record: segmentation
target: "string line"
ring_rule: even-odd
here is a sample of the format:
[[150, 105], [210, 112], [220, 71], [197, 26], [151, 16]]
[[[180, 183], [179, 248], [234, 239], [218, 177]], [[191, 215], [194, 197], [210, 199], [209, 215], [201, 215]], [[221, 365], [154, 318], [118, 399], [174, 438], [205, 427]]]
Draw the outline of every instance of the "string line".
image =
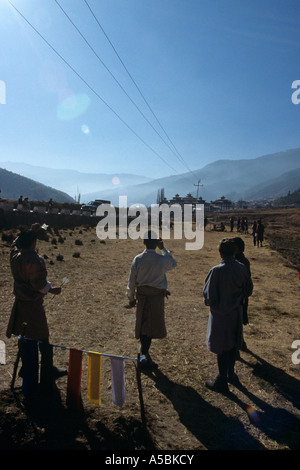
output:
[[[130, 357], [124, 356], [116, 355], [105, 353], [99, 353], [101, 356], [117, 358], [136, 361], [139, 359]], [[49, 344], [49, 346], [51, 346], [55, 348], [66, 349], [64, 350], [79, 349], [77, 348], [73, 348], [65, 346]], [[43, 341], [35, 340], [21, 335], [17, 338], [20, 340], [22, 339], [31, 341], [35, 341], [38, 343], [44, 343]], [[79, 350], [87, 354], [93, 351], [83, 350]]]

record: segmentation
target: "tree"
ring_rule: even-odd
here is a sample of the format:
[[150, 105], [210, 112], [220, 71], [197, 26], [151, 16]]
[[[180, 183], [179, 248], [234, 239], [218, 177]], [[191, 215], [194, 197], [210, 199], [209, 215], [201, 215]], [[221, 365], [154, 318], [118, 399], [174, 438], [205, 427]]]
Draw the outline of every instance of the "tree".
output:
[[162, 189], [158, 190], [157, 199], [157, 204], [159, 205], [164, 201], [165, 197], [164, 188], [160, 188]]

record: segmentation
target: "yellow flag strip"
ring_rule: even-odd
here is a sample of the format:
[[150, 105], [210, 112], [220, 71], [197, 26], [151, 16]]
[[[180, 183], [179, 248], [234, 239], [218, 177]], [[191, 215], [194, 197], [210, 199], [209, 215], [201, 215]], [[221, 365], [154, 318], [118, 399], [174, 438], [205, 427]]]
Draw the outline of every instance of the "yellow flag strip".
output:
[[88, 388], [87, 393], [87, 397], [90, 402], [96, 405], [100, 405], [101, 401], [100, 393], [101, 389], [101, 377], [102, 361], [102, 357], [100, 353], [89, 351], [88, 354], [88, 371], [87, 384]]

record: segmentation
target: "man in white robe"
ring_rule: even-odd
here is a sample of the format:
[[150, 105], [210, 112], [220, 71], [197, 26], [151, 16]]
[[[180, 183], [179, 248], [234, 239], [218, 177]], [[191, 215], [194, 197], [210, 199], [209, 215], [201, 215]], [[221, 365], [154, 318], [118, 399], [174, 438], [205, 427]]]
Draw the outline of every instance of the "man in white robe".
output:
[[[171, 253], [164, 246], [162, 240], [158, 239], [156, 234], [149, 231], [144, 238], [145, 250], [134, 258], [132, 263], [128, 280], [127, 291], [127, 295], [130, 306], [134, 306], [137, 301], [136, 313], [135, 334], [136, 339], [140, 339], [142, 356], [146, 356], [142, 366], [145, 367], [152, 367], [156, 365], [152, 360], [149, 354], [149, 349], [153, 338], [164, 338], [167, 334], [165, 323], [164, 308], [164, 304], [165, 298], [168, 294], [166, 272], [176, 267], [177, 264]], [[157, 246], [161, 250], [161, 254], [155, 251]]]

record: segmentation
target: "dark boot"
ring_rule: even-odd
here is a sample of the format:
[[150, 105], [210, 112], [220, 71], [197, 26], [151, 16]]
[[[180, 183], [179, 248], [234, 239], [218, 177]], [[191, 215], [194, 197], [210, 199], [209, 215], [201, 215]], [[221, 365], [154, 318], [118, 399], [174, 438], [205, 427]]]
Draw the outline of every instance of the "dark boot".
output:
[[206, 381], [205, 386], [211, 390], [222, 393], [228, 393], [229, 391], [227, 381], [228, 380], [224, 377], [220, 377], [222, 376], [218, 375], [215, 380], [210, 381]]

